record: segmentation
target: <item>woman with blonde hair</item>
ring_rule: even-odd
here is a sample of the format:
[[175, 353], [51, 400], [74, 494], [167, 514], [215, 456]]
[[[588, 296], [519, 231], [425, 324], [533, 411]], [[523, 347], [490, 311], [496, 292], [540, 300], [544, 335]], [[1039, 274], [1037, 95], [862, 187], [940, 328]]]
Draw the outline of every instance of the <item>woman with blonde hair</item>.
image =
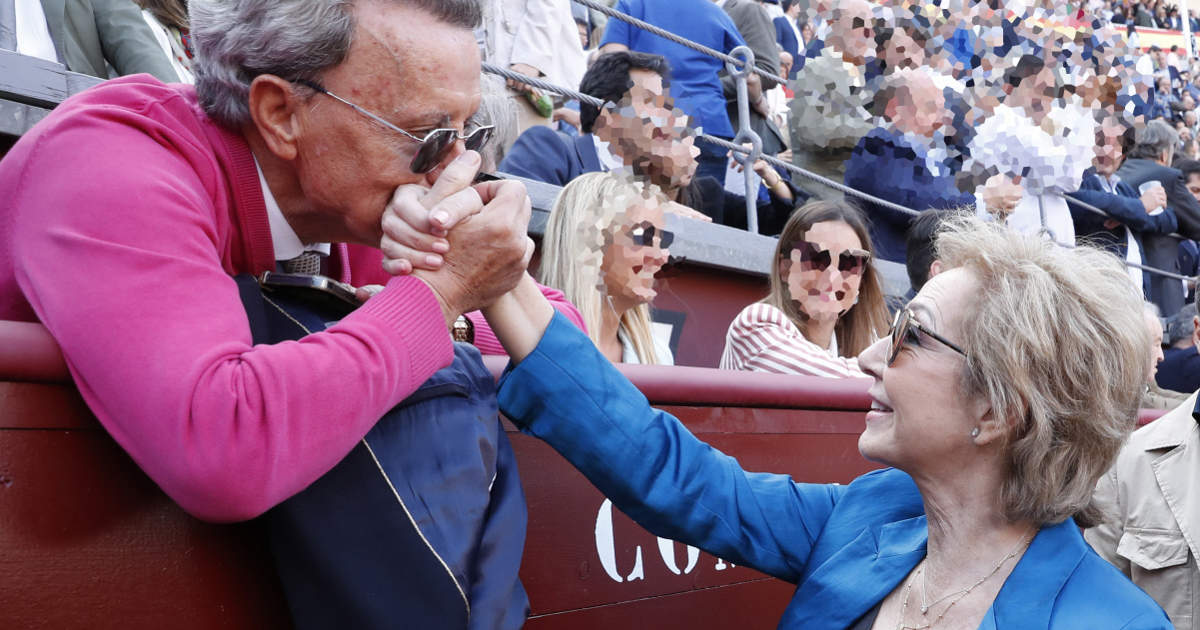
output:
[[743, 309], [729, 326], [720, 366], [724, 369], [803, 374], [837, 378], [865, 376], [854, 357], [876, 340], [887, 327], [887, 311], [878, 275], [871, 263], [873, 251], [866, 222], [860, 210], [844, 201], [820, 201], [807, 204], [790, 216], [776, 247], [769, 274], [770, 292], [764, 299]]
[[673, 357], [668, 345], [652, 334], [649, 304], [656, 295], [654, 276], [667, 261], [672, 234], [664, 230], [664, 207], [667, 202], [655, 187], [636, 180], [626, 173], [588, 173], [568, 183], [561, 192], [552, 210], [544, 235], [539, 277], [542, 283], [560, 290], [580, 310], [590, 338], [608, 359], [615, 362], [672, 365]]
[[789, 475], [745, 472], [736, 460], [699, 440], [673, 416], [655, 408], [565, 319], [556, 315], [529, 278], [483, 311], [513, 359], [497, 391], [501, 412], [524, 431], [546, 441], [627, 514], [655, 535], [676, 540], [797, 585], [778, 627], [811, 630], [863, 630], [875, 628], [1070, 630], [1172, 630], [1160, 606], [1089, 548], [1079, 530], [1099, 521], [1091, 493], [1134, 426], [1149, 355], [1140, 297], [1119, 260], [1086, 245], [1070, 251], [1037, 236], [1024, 236], [973, 216], [954, 217], [937, 237], [938, 258], [945, 266], [894, 319], [890, 334], [863, 350], [858, 361], [870, 378], [871, 407], [858, 443], [862, 455], [885, 466], [845, 484], [797, 483]]

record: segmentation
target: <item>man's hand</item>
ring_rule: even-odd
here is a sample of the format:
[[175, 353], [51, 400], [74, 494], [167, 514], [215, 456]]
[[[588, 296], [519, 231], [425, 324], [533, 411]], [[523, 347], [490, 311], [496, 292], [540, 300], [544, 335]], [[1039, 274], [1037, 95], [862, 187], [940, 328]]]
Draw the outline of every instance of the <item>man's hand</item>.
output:
[[[534, 78], [539, 78], [543, 75], [539, 70], [529, 65], [522, 63], [514, 63], [509, 66], [510, 71]], [[507, 86], [514, 91], [523, 92], [530, 90], [530, 86], [512, 79], [507, 79]]]
[[383, 268], [392, 275], [404, 275], [416, 269], [435, 270], [442, 266], [442, 256], [450, 250], [449, 241], [445, 238], [450, 228], [478, 213], [484, 206], [478, 191], [470, 185], [480, 166], [480, 156], [475, 151], [467, 151], [448, 165], [430, 189], [415, 184], [398, 187], [382, 218], [383, 237], [380, 247], [385, 257]]
[[1023, 197], [1023, 188], [1016, 182], [1016, 178], [1000, 174], [992, 176], [986, 181], [981, 195], [988, 211], [1002, 220], [1006, 218], [1020, 202]]
[[1165, 188], [1161, 186], [1157, 186], [1141, 194], [1140, 199], [1146, 212], [1150, 213], [1157, 209], [1166, 207], [1167, 199]]
[[553, 122], [564, 121], [577, 129], [581, 129], [581, 116], [579, 111], [564, 107], [560, 107], [553, 111], [552, 118]]
[[519, 181], [487, 181], [474, 187], [485, 206], [480, 212], [454, 226], [448, 235], [449, 250], [444, 257], [444, 264], [436, 271], [418, 269], [412, 274], [428, 284], [437, 297], [449, 324], [463, 313], [479, 309], [490, 304], [517, 285], [525, 272], [534, 250], [534, 243], [527, 235], [531, 203], [524, 186]]

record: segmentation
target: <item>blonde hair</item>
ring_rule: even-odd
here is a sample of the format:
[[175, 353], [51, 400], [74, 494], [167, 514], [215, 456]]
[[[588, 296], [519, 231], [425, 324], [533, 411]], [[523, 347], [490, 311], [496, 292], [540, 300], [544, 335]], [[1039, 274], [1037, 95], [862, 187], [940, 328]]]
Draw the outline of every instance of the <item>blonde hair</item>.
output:
[[[801, 311], [796, 301], [792, 299], [782, 269], [782, 262], [789, 257], [795, 244], [800, 241], [814, 224], [827, 221], [842, 222], [851, 227], [861, 242], [863, 249], [873, 254], [873, 248], [863, 215], [857, 208], [844, 201], [815, 201], [805, 205], [793, 212], [779, 237], [770, 270], [768, 295], [760, 301], [781, 310], [807, 339], [808, 316]], [[877, 272], [869, 262], [864, 269], [857, 303], [838, 318], [835, 330], [839, 354], [848, 357], [857, 356], [890, 327], [887, 309]]]
[[1042, 238], [1024, 236], [971, 216], [955, 216], [946, 221], [936, 240], [938, 258], [946, 268], [962, 267], [973, 273], [980, 290], [966, 306], [956, 338], [968, 351], [962, 386], [965, 394], [986, 397], [996, 417], [1010, 422], [1008, 463], [1009, 473], [1002, 489], [1002, 510], [1009, 519], [1051, 525], [1074, 515], [1080, 527], [1092, 526], [1103, 516], [1091, 499], [1096, 482], [1111, 466], [1122, 444], [1135, 425], [1150, 344], [1141, 299], [1120, 261], [1110, 254], [1087, 245], [1068, 250]]
[[[585, 174], [569, 182], [561, 191], [550, 214], [542, 244], [539, 280], [544, 284], [558, 289], [579, 309], [591, 340], [599, 346], [603, 309], [612, 307], [607, 295], [602, 270], [605, 252], [622, 223], [626, 209], [661, 194], [651, 186], [632, 179], [628, 174], [611, 172]], [[642, 304], [621, 314], [620, 328], [629, 340], [640, 362], [644, 364], [657, 364], [659, 360], [654, 350], [649, 305]]]

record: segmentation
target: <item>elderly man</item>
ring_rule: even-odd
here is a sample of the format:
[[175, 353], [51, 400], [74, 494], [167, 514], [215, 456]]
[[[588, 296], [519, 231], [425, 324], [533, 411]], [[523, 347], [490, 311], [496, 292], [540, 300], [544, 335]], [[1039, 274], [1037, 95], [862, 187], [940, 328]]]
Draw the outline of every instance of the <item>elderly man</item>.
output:
[[791, 102], [790, 126], [794, 161], [797, 165], [834, 179], [841, 179], [843, 163], [858, 140], [872, 129], [874, 123], [866, 108], [871, 96], [866, 89], [865, 63], [875, 47], [871, 6], [866, 0], [850, 0], [837, 3], [833, 11], [830, 34], [819, 54], [808, 60], [791, 85], [796, 95]]
[[[1200, 203], [1188, 190], [1182, 172], [1169, 166], [1172, 162], [1178, 134], [1166, 123], [1155, 119], [1137, 132], [1134, 148], [1130, 152], [1129, 157], [1116, 173], [1124, 183], [1139, 191], [1145, 183], [1156, 181], [1165, 189], [1168, 208], [1176, 215], [1178, 232], [1189, 239], [1200, 239]], [[1149, 266], [1178, 273], [1178, 239], [1168, 235], [1147, 234], [1144, 238], [1145, 258]], [[1183, 305], [1185, 293], [1178, 280], [1152, 274], [1149, 279], [1151, 298], [1164, 313], [1177, 313]]]
[[[953, 174], [947, 165], [944, 127], [947, 115], [943, 93], [925, 68], [898, 70], [887, 79], [877, 102], [882, 103], [884, 124], [874, 129], [860, 140], [846, 164], [845, 185], [917, 211], [933, 208], [952, 208], [975, 205], [975, 195], [958, 191]], [[871, 220], [871, 239], [879, 258], [897, 262], [905, 262], [905, 237], [912, 215], [864, 201], [863, 206]], [[1011, 207], [1021, 199], [1020, 188], [1001, 176], [995, 176], [980, 192], [988, 198], [989, 207]]]
[[[494, 414], [494, 390], [476, 352], [453, 346], [447, 328], [462, 313], [488, 304], [520, 279], [533, 246], [525, 234], [530, 204], [521, 184], [500, 181], [471, 186], [480, 157], [462, 146], [478, 147], [487, 130], [463, 128], [478, 105], [480, 63], [472, 32], [481, 16], [472, 0], [194, 0], [190, 3], [198, 86], [166, 85], [143, 75], [108, 82], [66, 101], [17, 142], [0, 167], [0, 318], [42, 322], [58, 341], [83, 399], [112, 436], [168, 495], [197, 518], [228, 523], [265, 514], [272, 546], [297, 627], [517, 628], [523, 623], [528, 603], [516, 575], [524, 536], [524, 505], [510, 447]], [[385, 223], [400, 217], [424, 228], [419, 265], [387, 263], [390, 272], [407, 272], [331, 327], [260, 293], [252, 277], [301, 264], [354, 284], [344, 243], [380, 246]], [[294, 341], [275, 343], [263, 322], [281, 322]], [[387, 419], [404, 413], [416, 442]], [[409, 248], [403, 240], [389, 245], [392, 258]], [[410, 398], [431, 377], [441, 385]]]

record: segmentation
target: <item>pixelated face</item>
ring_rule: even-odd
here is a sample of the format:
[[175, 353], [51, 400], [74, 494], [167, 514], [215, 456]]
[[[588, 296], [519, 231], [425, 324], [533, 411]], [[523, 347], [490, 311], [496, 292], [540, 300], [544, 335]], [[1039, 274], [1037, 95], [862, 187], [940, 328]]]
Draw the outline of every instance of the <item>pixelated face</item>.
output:
[[882, 52], [883, 60], [888, 68], [913, 68], [923, 66], [925, 62], [925, 52], [923, 46], [919, 45], [904, 29], [895, 29], [892, 35], [885, 44]]
[[1192, 173], [1188, 175], [1186, 184], [1189, 191], [1196, 200], [1200, 203], [1200, 173]]
[[829, 42], [833, 49], [841, 52], [846, 60], [851, 61], [866, 59], [875, 48], [871, 6], [864, 0], [850, 0], [836, 4], [829, 38]]
[[1120, 166], [1123, 156], [1121, 138], [1124, 130], [1119, 124], [1115, 124], [1111, 119], [1106, 119], [1101, 126], [1100, 132], [1103, 140], [1097, 144], [1096, 153], [1093, 164], [1098, 174], [1107, 177], [1112, 175]]
[[934, 82], [924, 75], [917, 74], [910, 80], [906, 89], [897, 90], [893, 102], [889, 104], [888, 110], [896, 112], [891, 117], [898, 130], [931, 139], [944, 124], [947, 117], [944, 95]]
[[863, 274], [870, 257], [853, 228], [841, 221], [817, 222], [795, 242], [786, 259], [781, 262], [780, 271], [784, 278], [790, 297], [802, 312], [812, 319], [825, 320], [837, 319], [856, 303]]
[[1048, 66], [1038, 74], [1025, 79], [1016, 87], [1012, 91], [1005, 101], [1008, 105], [1020, 109], [1035, 122], [1040, 123], [1050, 111], [1056, 92], [1056, 81], [1053, 69]]
[[635, 70], [630, 72], [632, 87], [615, 111], [606, 111], [596, 128], [597, 136], [609, 143], [625, 164], [631, 167], [636, 173], [669, 190], [685, 186], [690, 183], [698, 166], [696, 159], [700, 153], [687, 115], [675, 107], [659, 75], [645, 70]]
[[621, 310], [651, 302], [656, 294], [654, 276], [668, 260], [670, 243], [674, 236], [665, 230], [664, 213], [661, 200], [657, 197], [639, 198], [619, 216], [611, 241], [605, 249], [602, 266], [602, 273], [605, 292]]

